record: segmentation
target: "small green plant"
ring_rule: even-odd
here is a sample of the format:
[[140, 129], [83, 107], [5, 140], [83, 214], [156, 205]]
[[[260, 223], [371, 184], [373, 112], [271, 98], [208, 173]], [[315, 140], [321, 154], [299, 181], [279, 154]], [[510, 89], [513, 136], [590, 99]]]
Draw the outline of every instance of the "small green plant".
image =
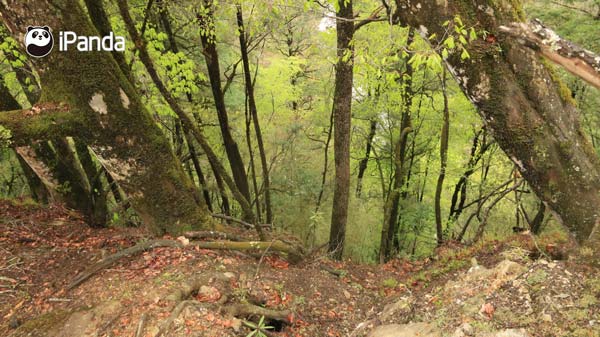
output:
[[11, 144], [11, 138], [12, 136], [10, 130], [7, 129], [0, 125], [0, 148], [2, 148], [9, 147]]
[[244, 325], [245, 325], [253, 329], [251, 332], [246, 335], [246, 337], [266, 337], [268, 336], [264, 333], [266, 330], [273, 329], [274, 327], [266, 325], [265, 319], [264, 315], [263, 317], [262, 315], [258, 323], [251, 322], [247, 321], [244, 321]]

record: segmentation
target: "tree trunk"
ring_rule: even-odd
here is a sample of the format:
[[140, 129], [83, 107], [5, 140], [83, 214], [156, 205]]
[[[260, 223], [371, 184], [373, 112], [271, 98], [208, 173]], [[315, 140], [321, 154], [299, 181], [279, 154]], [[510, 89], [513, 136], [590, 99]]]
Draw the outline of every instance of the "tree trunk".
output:
[[456, 222], [462, 213], [467, 197], [467, 189], [470, 176], [475, 172], [476, 166], [479, 162], [491, 144], [492, 143], [487, 142], [486, 131], [484, 127], [478, 131], [474, 135], [468, 163], [464, 172], [455, 186], [455, 188], [451, 200], [451, 205], [448, 218], [449, 223], [453, 223]]
[[449, 138], [449, 111], [446, 78], [446, 71], [444, 70], [442, 77], [442, 91], [444, 100], [443, 117], [443, 122], [440, 140], [440, 171], [437, 182], [435, 196], [435, 209], [436, 231], [437, 242], [438, 246], [442, 244], [444, 239], [443, 235], [443, 231], [441, 209], [441, 197], [446, 168], [447, 166], [447, 158]]
[[357, 188], [356, 193], [357, 197], [360, 197], [362, 188], [362, 182], [364, 175], [367, 168], [372, 146], [372, 143], [376, 133], [377, 125], [377, 120], [373, 118], [370, 122], [370, 129], [369, 133], [367, 137], [367, 141], [365, 153], [365, 157], [360, 161], [359, 166], [359, 170], [357, 178]]
[[337, 42], [337, 62], [335, 70], [335, 85], [333, 103], [334, 129], [334, 152], [335, 174], [333, 204], [328, 251], [332, 254], [335, 259], [341, 259], [343, 253], [348, 212], [350, 180], [350, 152], [351, 112], [353, 77], [354, 49], [351, 45], [354, 33], [352, 0], [339, 2], [339, 9], [336, 14]]
[[329, 162], [329, 148], [331, 141], [333, 130], [333, 118], [334, 114], [332, 109], [329, 120], [329, 125], [327, 131], [327, 137], [324, 148], [324, 160], [323, 169], [321, 173], [321, 181], [320, 188], [316, 203], [315, 212], [316, 213], [319, 211], [323, 197], [324, 193], [327, 176], [328, 172]]
[[[270, 180], [265, 149], [262, 136], [255, 99], [253, 82], [251, 77], [248, 51], [248, 47], [241, 4], [236, 4], [237, 14], [237, 21], [239, 32], [240, 47], [243, 65], [246, 93], [248, 100], [248, 105], [252, 120], [258, 146], [261, 163], [263, 183], [265, 197], [266, 223], [272, 223], [273, 217], [271, 204], [270, 187]], [[256, 197], [258, 202], [258, 193]]]
[[97, 167], [87, 146], [82, 141], [75, 140], [75, 149], [80, 162], [89, 183], [90, 190], [89, 192], [92, 205], [92, 211], [90, 215], [90, 225], [96, 227], [105, 227], [109, 219], [108, 203], [107, 199], [109, 191], [102, 182], [101, 178], [104, 171], [103, 166]]
[[[540, 198], [555, 212], [561, 222], [572, 230], [580, 242], [588, 240], [591, 245], [600, 243], [600, 230], [594, 230], [600, 221], [600, 166], [598, 158], [580, 125], [578, 112], [565, 92], [564, 87], [545, 63], [531, 50], [512, 38], [496, 40], [492, 39], [473, 41], [466, 46], [471, 58], [465, 61], [460, 57], [461, 51], [452, 51], [446, 61], [447, 66], [466, 95], [476, 106], [486, 125], [500, 146], [518, 167], [522, 175]], [[418, 7], [407, 0], [396, 0], [398, 7], [395, 18], [402, 22], [419, 28], [419, 32], [427, 39], [436, 34], [429, 42], [435, 45], [441, 45], [447, 29], [441, 23], [458, 15], [463, 20], [465, 27], [475, 27], [493, 34], [503, 25], [524, 20], [520, 1], [480, 1], [476, 3], [436, 1], [421, 1]]]
[[[48, 139], [74, 135], [90, 145], [105, 167], [109, 169], [128, 195], [132, 204], [144, 223], [157, 233], [177, 233], [194, 228], [206, 227], [210, 222], [205, 209], [197, 206], [193, 193], [193, 185], [184, 173], [164, 137], [142, 104], [133, 87], [127, 80], [109, 53], [96, 52], [86, 53], [73, 50], [62, 52], [55, 50], [50, 56], [33, 61], [40, 74], [43, 91], [40, 103], [34, 108], [35, 113], [18, 111], [0, 114], [0, 123], [11, 129], [16, 145], [27, 143], [30, 139]], [[76, 30], [79, 35], [98, 35], [97, 31], [92, 27], [78, 1], [72, 0], [52, 1], [36, 1], [36, 12], [30, 10], [28, 4], [21, 1], [10, 0], [0, 3], [0, 11], [3, 21], [17, 40], [22, 33], [22, 22], [45, 22], [57, 32], [61, 30]]]
[[[108, 36], [113, 30], [109, 19], [103, 4], [105, 2], [101, 0], [84, 0], [91, 20], [97, 31], [103, 36]], [[133, 76], [130, 68], [128, 65], [123, 52], [116, 51], [112, 51], [112, 55], [121, 70], [132, 84], [134, 83]]]
[[209, 191], [207, 187], [207, 183], [199, 161], [197, 152], [193, 143], [193, 139], [188, 132], [185, 132], [185, 136], [189, 151], [192, 162], [195, 170], [198, 177], [199, 184], [202, 191], [205, 202], [208, 208], [211, 213], [213, 212], [212, 204]]
[[219, 59], [216, 47], [214, 21], [212, 9], [212, 0], [204, 0], [204, 5], [200, 12], [199, 16], [201, 35], [201, 41], [204, 49], [204, 53], [210, 81], [221, 132], [223, 139], [225, 148], [232, 172], [234, 180], [238, 189], [249, 203], [251, 199], [250, 192], [244, 164], [237, 144], [232, 136], [229, 124], [228, 117], [221, 84]]
[[[394, 176], [392, 189], [390, 192], [385, 211], [384, 222], [382, 229], [382, 237], [380, 245], [380, 262], [385, 263], [395, 252], [394, 242], [395, 237], [398, 233], [398, 221], [401, 190], [405, 184], [405, 179], [406, 175], [405, 171], [406, 153], [409, 133], [412, 132], [411, 111], [412, 107], [413, 95], [412, 84], [413, 68], [410, 63], [410, 56], [403, 59], [406, 65], [406, 69], [401, 80], [404, 84], [402, 115], [401, 124], [400, 128], [401, 132], [394, 151]], [[414, 28], [409, 28], [406, 44], [406, 47], [409, 51], [414, 38]]]

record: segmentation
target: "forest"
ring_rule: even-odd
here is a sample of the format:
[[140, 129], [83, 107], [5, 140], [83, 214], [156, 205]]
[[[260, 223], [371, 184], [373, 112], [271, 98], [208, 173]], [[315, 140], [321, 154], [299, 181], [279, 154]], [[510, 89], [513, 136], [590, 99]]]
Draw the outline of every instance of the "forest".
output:
[[600, 336], [600, 0], [0, 0], [0, 336], [248, 336], [367, 336], [374, 337], [449, 336]]

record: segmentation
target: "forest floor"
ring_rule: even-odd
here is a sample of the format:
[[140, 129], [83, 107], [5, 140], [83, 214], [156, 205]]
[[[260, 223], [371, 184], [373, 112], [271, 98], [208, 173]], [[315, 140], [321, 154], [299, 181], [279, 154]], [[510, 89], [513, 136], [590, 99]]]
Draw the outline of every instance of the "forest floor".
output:
[[145, 240], [147, 236], [139, 229], [95, 229], [87, 227], [78, 215], [58, 205], [42, 206], [16, 201], [0, 201], [0, 336], [191, 336], [248, 336], [252, 331], [251, 324], [259, 320], [259, 315], [248, 313], [244, 305], [252, 303], [251, 308], [265, 308], [281, 315], [265, 322], [275, 328], [268, 331], [267, 336], [399, 336], [373, 331], [373, 327], [424, 321], [445, 336], [478, 336], [508, 328], [524, 328], [529, 336], [600, 336], [600, 271], [579, 261], [569, 260], [555, 261], [535, 249], [541, 246], [551, 252], [558, 247], [546, 242], [533, 242], [530, 236], [518, 235], [502, 242], [490, 241], [467, 247], [443, 247], [437, 253], [437, 258], [418, 261], [394, 260], [384, 265], [370, 265], [332, 261], [323, 254], [314, 254], [298, 264], [291, 264], [276, 255], [186, 248], [156, 248], [118, 261], [70, 291], [67, 287], [77, 275], [92, 264], [111, 254]]

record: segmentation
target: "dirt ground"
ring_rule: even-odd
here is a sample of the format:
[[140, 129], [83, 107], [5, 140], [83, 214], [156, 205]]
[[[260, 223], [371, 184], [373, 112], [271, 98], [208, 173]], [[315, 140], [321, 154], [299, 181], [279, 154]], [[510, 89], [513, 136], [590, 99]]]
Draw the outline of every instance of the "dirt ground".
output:
[[[438, 258], [419, 261], [395, 260], [380, 266], [331, 261], [321, 251], [294, 265], [272, 253], [223, 251], [192, 248], [157, 248], [120, 260], [70, 291], [66, 288], [78, 274], [104, 257], [148, 239], [142, 229], [97, 229], [86, 226], [78, 215], [58, 205], [42, 206], [11, 201], [0, 201], [0, 336], [211, 336], [247, 336], [260, 319], [260, 314], [243, 312], [244, 305], [268, 309], [282, 317], [266, 320], [269, 336], [350, 336], [360, 323], [377, 318], [388, 304], [411, 298], [410, 313], [391, 315], [388, 319], [398, 322], [418, 319], [436, 321], [439, 326], [455, 326], [467, 320], [495, 327], [523, 326], [531, 327], [532, 336], [569, 336], [583, 324], [596, 325], [600, 287], [596, 269], [563, 261], [553, 262], [553, 266], [530, 260], [522, 262], [533, 276], [524, 276], [528, 287], [549, 289], [563, 301], [546, 310], [551, 317], [523, 310], [524, 304], [510, 287], [499, 288], [482, 299], [502, 315], [481, 314], [447, 315], [458, 297], [445, 299], [444, 285], [464, 274], [473, 264], [474, 258], [480, 266], [492, 267], [507, 257], [503, 253], [521, 247], [517, 258], [529, 259], [531, 243], [519, 238], [502, 242], [487, 242], [470, 247], [445, 247], [438, 252]], [[563, 320], [559, 314], [571, 303], [577, 312]], [[584, 328], [581, 336], [595, 336], [593, 330]], [[552, 281], [551, 277], [561, 277], [560, 288]], [[253, 236], [239, 229], [238, 235]]]

